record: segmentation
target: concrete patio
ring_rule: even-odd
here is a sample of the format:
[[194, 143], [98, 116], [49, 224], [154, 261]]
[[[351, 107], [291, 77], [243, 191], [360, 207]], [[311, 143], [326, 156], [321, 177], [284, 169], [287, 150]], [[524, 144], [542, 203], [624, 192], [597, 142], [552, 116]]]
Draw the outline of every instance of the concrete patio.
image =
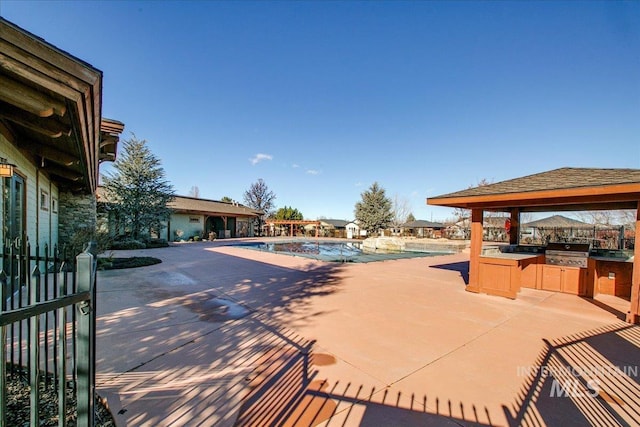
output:
[[[163, 259], [162, 264], [138, 269], [98, 272], [97, 392], [106, 398], [119, 426], [200, 425], [342, 425], [346, 426], [503, 425], [636, 425], [640, 423], [640, 328], [621, 322], [630, 303], [613, 297], [590, 300], [570, 295], [524, 289], [516, 300], [464, 292], [469, 255], [461, 254], [360, 264], [324, 263], [310, 259], [263, 253], [212, 242], [177, 245], [170, 248], [129, 252], [117, 251], [114, 256], [153, 256]], [[564, 378], [569, 366], [582, 375]], [[554, 369], [555, 377], [544, 375]]]

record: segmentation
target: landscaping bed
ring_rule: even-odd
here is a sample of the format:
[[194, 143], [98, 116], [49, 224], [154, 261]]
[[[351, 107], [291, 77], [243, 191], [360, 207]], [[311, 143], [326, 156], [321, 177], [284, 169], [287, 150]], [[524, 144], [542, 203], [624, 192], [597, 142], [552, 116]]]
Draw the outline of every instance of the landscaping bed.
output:
[[103, 258], [98, 258], [98, 264], [97, 266], [98, 270], [107, 270], [122, 269], [142, 267], [157, 264], [162, 262], [160, 259], [152, 257], [134, 257], [118, 258], [107, 257]]
[[[15, 373], [7, 375], [7, 426], [28, 426], [30, 418], [30, 387], [25, 378], [27, 374], [24, 370], [20, 369]], [[50, 375], [45, 385], [44, 377], [40, 383], [39, 427], [58, 426], [58, 394]], [[96, 396], [95, 407], [95, 419], [97, 427], [115, 427], [115, 422], [111, 413], [101, 397]], [[66, 394], [67, 404], [66, 414], [65, 414], [67, 426], [72, 427], [77, 425], [76, 400], [72, 388], [68, 386]]]

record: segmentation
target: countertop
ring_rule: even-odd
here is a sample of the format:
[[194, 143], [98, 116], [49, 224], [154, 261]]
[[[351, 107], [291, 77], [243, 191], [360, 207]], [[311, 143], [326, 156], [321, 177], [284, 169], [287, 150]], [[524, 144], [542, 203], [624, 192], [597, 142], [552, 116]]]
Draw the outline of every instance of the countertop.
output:
[[625, 258], [621, 257], [617, 257], [597, 256], [591, 256], [588, 258], [598, 261], [619, 262], [624, 262], [633, 263], [634, 261], [634, 256]]
[[482, 258], [504, 259], [517, 260], [521, 260], [533, 258], [543, 255], [538, 253], [523, 253], [496, 253], [486, 254], [479, 256]]

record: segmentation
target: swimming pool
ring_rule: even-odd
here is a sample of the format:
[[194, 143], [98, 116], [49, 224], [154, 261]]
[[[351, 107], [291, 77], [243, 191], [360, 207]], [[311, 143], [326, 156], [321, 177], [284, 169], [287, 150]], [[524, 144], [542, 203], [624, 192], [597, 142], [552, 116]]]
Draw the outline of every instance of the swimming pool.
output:
[[305, 240], [303, 241], [288, 241], [244, 243], [238, 246], [245, 248], [269, 252], [298, 256], [331, 262], [356, 262], [360, 263], [389, 260], [419, 257], [425, 257], [442, 255], [454, 253], [450, 251], [431, 251], [427, 252], [421, 251], [377, 252], [370, 252], [363, 249], [361, 242], [334, 242]]

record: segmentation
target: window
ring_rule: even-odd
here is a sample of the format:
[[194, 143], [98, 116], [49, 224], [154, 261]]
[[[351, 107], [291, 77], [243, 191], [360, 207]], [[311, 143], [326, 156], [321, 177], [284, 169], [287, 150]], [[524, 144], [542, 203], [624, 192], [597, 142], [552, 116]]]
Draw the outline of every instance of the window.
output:
[[49, 211], [49, 193], [41, 189], [40, 196], [40, 206], [41, 210]]
[[2, 197], [3, 197], [2, 210], [2, 234], [3, 239], [8, 239], [13, 240], [23, 235], [25, 228], [25, 222], [26, 214], [25, 209], [26, 205], [25, 200], [25, 186], [24, 179], [20, 176], [15, 174], [10, 178], [4, 178]]
[[51, 208], [53, 213], [58, 213], [58, 202], [56, 198], [52, 198], [51, 201]]

